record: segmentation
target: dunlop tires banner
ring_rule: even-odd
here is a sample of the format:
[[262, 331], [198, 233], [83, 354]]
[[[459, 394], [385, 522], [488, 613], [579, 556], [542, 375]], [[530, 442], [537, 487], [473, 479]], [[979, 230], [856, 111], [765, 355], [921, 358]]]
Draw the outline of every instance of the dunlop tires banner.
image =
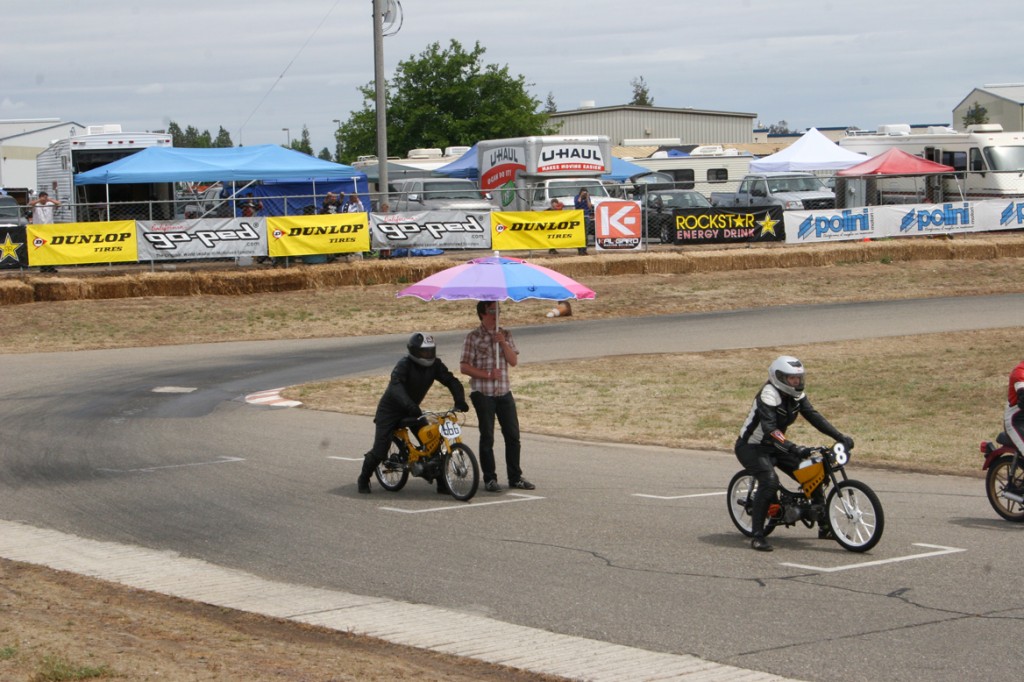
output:
[[216, 258], [258, 257], [267, 256], [267, 232], [264, 218], [254, 217], [250, 218], [210, 218], [175, 221], [137, 221], [139, 259], [145, 261]]
[[384, 214], [371, 213], [369, 217], [372, 236], [372, 244], [375, 249], [417, 248], [462, 249], [491, 249], [490, 219], [489, 212], [435, 211], [390, 213]]
[[366, 252], [370, 250], [370, 240], [367, 213], [337, 213], [332, 214], [301, 216], [271, 217], [267, 218], [268, 253], [269, 257], [279, 257]]
[[586, 247], [586, 236], [583, 211], [576, 209], [556, 211], [506, 212], [491, 212], [492, 248], [496, 250], [529, 250], [559, 248]]
[[48, 266], [138, 261], [135, 220], [120, 221], [29, 225], [26, 230], [29, 247], [29, 262], [31, 266]]

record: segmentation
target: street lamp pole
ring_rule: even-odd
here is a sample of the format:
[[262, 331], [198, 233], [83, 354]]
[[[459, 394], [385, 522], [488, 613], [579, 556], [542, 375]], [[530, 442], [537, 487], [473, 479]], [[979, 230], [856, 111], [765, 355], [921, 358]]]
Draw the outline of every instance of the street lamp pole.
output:
[[334, 159], [336, 163], [341, 163], [340, 152], [340, 142], [337, 135], [339, 128], [340, 130], [341, 119], [331, 119], [336, 124], [335, 137], [335, 159]]
[[290, 129], [288, 128], [282, 128], [282, 131], [286, 132], [286, 138], [287, 142], [286, 146], [290, 148]]
[[388, 190], [387, 155], [388, 154], [386, 120], [386, 85], [384, 77], [383, 54], [383, 21], [385, 10], [385, 0], [372, 0], [373, 6], [373, 30], [376, 109], [378, 171], [379, 175], [378, 186], [380, 192], [379, 201], [381, 207], [389, 201]]

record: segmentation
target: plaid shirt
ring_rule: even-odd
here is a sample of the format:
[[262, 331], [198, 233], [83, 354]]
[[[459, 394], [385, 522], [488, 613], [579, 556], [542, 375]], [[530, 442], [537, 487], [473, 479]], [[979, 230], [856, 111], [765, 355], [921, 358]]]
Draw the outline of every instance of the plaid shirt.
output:
[[[468, 334], [465, 341], [460, 361], [478, 369], [489, 370], [495, 368], [496, 350], [500, 375], [499, 379], [490, 379], [470, 378], [470, 387], [472, 391], [477, 391], [489, 396], [500, 396], [509, 393], [511, 389], [507, 362], [496, 343], [495, 335], [481, 325]], [[518, 353], [510, 331], [500, 328], [513, 352]]]

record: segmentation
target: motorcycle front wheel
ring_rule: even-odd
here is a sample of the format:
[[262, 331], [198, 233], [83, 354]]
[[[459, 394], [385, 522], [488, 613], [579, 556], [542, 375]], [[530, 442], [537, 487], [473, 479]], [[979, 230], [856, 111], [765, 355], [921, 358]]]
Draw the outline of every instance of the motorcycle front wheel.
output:
[[878, 497], [866, 484], [853, 480], [840, 481], [829, 494], [826, 501], [826, 508], [829, 521], [836, 540], [845, 549], [855, 552], [866, 552], [878, 544], [884, 529], [884, 514]]
[[450, 493], [454, 498], [460, 501], [467, 501], [473, 497], [477, 491], [479, 485], [480, 473], [478, 462], [473, 452], [467, 445], [460, 443], [453, 443], [450, 451], [443, 459], [443, 477]]
[[[734, 475], [727, 488], [727, 505], [730, 517], [735, 526], [747, 537], [752, 537], [752, 519], [750, 513], [757, 484], [753, 476], [746, 471], [741, 471]], [[766, 522], [763, 535], [768, 535], [774, 530], [775, 526]]]
[[402, 489], [408, 480], [409, 474], [407, 463], [408, 457], [405, 445], [397, 438], [392, 438], [387, 459], [379, 464], [375, 470], [375, 476], [383, 489], [393, 492], [397, 492]]
[[986, 493], [989, 501], [994, 510], [1004, 519], [1014, 522], [1024, 522], [1024, 505], [1015, 501], [1005, 498], [1001, 494], [1008, 486], [1020, 490], [1024, 490], [1024, 469], [1019, 461], [1015, 469], [1013, 465], [1015, 457], [1010, 454], [999, 456], [989, 467], [986, 478]]

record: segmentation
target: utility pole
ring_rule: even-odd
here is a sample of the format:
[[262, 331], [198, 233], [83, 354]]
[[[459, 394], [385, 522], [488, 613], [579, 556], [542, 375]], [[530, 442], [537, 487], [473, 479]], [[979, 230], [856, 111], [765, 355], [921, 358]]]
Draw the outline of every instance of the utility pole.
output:
[[373, 6], [373, 29], [376, 112], [378, 170], [379, 176], [378, 185], [380, 190], [379, 203], [381, 207], [389, 201], [387, 163], [388, 154], [386, 120], [386, 85], [384, 76], [383, 53], [383, 21], [385, 10], [385, 0], [372, 0]]

